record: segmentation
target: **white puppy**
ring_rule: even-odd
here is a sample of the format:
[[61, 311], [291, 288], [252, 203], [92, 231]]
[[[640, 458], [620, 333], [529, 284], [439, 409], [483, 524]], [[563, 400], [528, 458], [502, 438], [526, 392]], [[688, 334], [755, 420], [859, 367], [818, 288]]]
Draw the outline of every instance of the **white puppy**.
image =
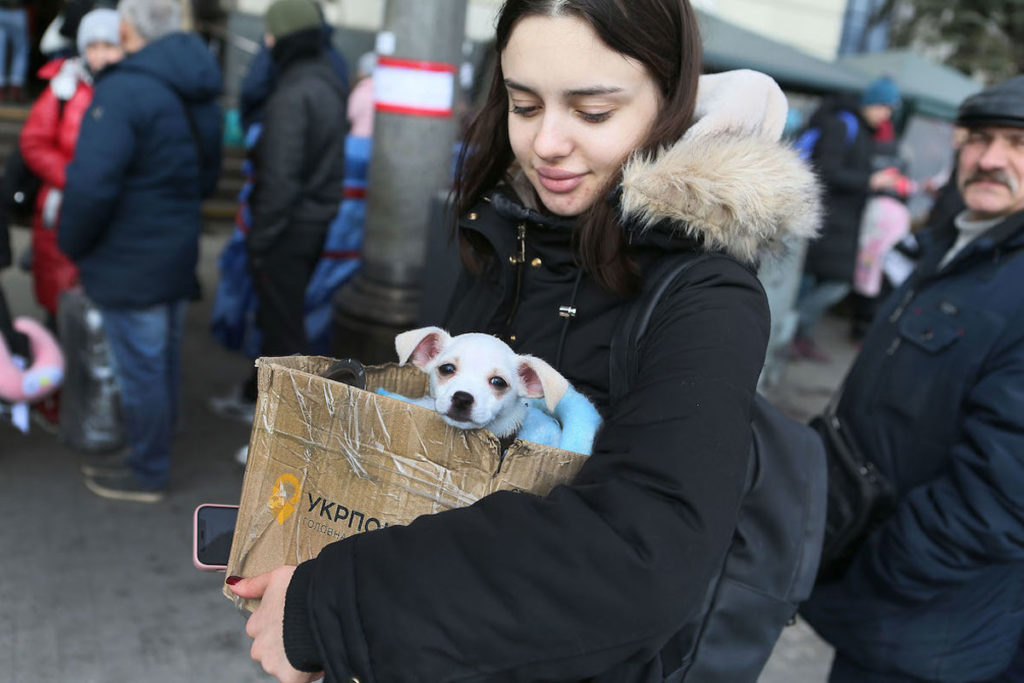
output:
[[427, 327], [398, 334], [395, 343], [400, 365], [411, 362], [429, 375], [429, 396], [412, 402], [437, 411], [448, 424], [461, 429], [487, 428], [499, 438], [515, 436], [527, 414], [527, 398], [544, 398], [549, 411], [553, 411], [569, 387], [568, 381], [544, 361], [530, 355], [518, 355], [498, 338], [486, 334], [468, 333], [452, 337], [441, 328]]

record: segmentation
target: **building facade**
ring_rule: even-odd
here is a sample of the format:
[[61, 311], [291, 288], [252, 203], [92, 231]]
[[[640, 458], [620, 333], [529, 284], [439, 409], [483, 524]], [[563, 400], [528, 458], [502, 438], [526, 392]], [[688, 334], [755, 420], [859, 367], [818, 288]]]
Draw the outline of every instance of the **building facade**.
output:
[[834, 60], [838, 53], [847, 0], [693, 0], [695, 7], [742, 27], [829, 61]]

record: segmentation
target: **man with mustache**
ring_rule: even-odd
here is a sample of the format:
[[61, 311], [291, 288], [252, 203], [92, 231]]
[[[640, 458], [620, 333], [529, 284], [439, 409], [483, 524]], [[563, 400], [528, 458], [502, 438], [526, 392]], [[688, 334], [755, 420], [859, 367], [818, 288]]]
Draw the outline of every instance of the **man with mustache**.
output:
[[892, 514], [870, 532], [842, 577], [820, 583], [801, 611], [818, 632], [837, 649], [829, 681], [1024, 681], [1024, 256], [1024, 74], [982, 91], [962, 102], [956, 123], [967, 131], [958, 159], [958, 178], [966, 209], [943, 224], [933, 225], [918, 236], [924, 251], [915, 271], [883, 305], [846, 380], [836, 413], [860, 451], [895, 485], [898, 501]]

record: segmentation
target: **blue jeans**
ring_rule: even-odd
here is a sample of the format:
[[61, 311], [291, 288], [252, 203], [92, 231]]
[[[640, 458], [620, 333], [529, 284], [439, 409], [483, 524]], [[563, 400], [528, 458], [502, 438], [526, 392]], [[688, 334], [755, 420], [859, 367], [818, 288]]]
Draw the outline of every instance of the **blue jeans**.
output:
[[187, 302], [183, 300], [142, 309], [102, 309], [103, 322], [112, 354], [114, 369], [120, 386], [122, 415], [129, 449], [128, 464], [142, 485], [156, 489], [165, 488], [169, 477], [171, 437], [177, 418], [181, 381], [181, 345]]
[[827, 310], [844, 299], [851, 290], [850, 282], [833, 280], [820, 280], [813, 275], [805, 273], [802, 277], [800, 291], [796, 305], [798, 317], [797, 335], [809, 337]]
[[[23, 9], [0, 9], [0, 87], [10, 85], [20, 87], [24, 86], [27, 74], [29, 53], [29, 44], [27, 32], [27, 11]], [[9, 78], [8, 73], [7, 55], [8, 41], [11, 40], [11, 60]]]

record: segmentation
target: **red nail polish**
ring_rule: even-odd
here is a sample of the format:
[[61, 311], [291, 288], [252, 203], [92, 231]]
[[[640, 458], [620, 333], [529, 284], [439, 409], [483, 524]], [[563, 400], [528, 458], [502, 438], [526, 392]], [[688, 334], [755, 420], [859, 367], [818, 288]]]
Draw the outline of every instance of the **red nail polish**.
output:
[[236, 584], [242, 580], [242, 577], [236, 576], [230, 576], [225, 579], [226, 584], [232, 586]]

